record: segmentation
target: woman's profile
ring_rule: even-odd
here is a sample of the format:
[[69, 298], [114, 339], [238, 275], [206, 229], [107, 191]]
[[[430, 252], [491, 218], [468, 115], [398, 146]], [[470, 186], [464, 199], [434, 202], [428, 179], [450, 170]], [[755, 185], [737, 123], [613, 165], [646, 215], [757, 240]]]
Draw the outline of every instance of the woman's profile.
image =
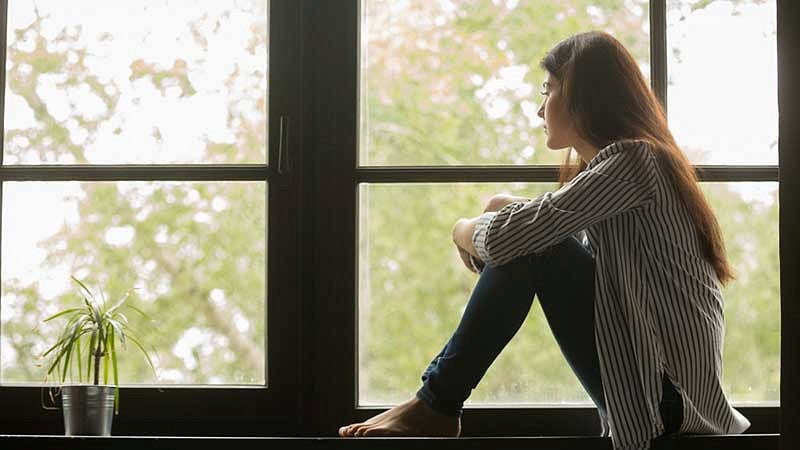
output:
[[[605, 436], [610, 436], [615, 449], [649, 449], [652, 439], [675, 434], [739, 434], [748, 428], [751, 422], [731, 406], [723, 391], [721, 377], [725, 317], [721, 286], [733, 279], [717, 220], [698, 186], [693, 167], [677, 145], [667, 125], [665, 113], [630, 53], [609, 33], [590, 30], [559, 42], [540, 62], [547, 73], [539, 115], [544, 121], [548, 149], [569, 149], [561, 169], [559, 189], [534, 198], [497, 194], [477, 217], [458, 220], [453, 229], [453, 240], [466, 267], [480, 274], [456, 331], [422, 374], [422, 385], [414, 397], [364, 422], [339, 428], [339, 436], [460, 436], [463, 405], [484, 374], [523, 323], [535, 297], [567, 362], [597, 407]], [[577, 164], [571, 162], [573, 149], [579, 156]]]

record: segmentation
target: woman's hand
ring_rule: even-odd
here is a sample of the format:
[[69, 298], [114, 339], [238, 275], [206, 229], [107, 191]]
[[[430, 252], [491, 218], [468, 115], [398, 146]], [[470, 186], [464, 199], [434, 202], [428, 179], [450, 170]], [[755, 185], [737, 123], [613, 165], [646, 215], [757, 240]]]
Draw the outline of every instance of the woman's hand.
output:
[[[475, 273], [479, 273], [475, 266], [476, 264], [479, 270], [485, 266], [474, 247], [472, 240], [478, 218], [470, 219], [463, 218], [457, 221], [452, 230], [452, 237], [463, 263], [469, 270]], [[495, 212], [501, 209], [510, 203], [517, 202], [526, 202], [530, 200], [529, 198], [503, 194], [499, 194], [492, 197], [486, 206], [483, 212]]]
[[480, 259], [473, 245], [472, 240], [478, 218], [468, 219], [461, 218], [455, 225], [452, 233], [454, 243], [464, 264], [471, 272], [478, 273], [482, 270], [485, 265]]
[[[471, 258], [473, 257], [463, 249], [455, 245], [458, 251], [462, 261], [469, 270], [474, 273], [480, 273], [473, 264]], [[482, 269], [483, 265], [482, 263], [477, 265]]]
[[475, 231], [477, 220], [478, 218], [469, 219], [463, 218], [457, 221], [453, 228], [452, 233], [453, 241], [458, 248], [473, 256], [478, 257], [477, 251], [475, 249], [472, 241], [472, 237]]

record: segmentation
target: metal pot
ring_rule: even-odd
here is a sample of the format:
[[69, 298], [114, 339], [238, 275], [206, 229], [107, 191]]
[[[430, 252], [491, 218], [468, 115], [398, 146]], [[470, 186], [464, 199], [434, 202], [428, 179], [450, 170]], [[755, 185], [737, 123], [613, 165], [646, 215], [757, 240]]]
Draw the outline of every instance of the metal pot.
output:
[[101, 385], [66, 385], [61, 387], [62, 405], [66, 436], [80, 435], [97, 436], [110, 436], [113, 420], [115, 396], [115, 386]]

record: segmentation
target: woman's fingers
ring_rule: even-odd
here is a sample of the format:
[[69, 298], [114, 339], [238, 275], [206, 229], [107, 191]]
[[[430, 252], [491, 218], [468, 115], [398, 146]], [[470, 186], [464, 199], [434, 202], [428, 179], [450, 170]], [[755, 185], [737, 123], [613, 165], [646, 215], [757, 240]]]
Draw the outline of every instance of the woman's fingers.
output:
[[470, 271], [474, 273], [478, 273], [474, 267], [471, 260], [471, 255], [460, 247], [456, 246], [463, 263]]

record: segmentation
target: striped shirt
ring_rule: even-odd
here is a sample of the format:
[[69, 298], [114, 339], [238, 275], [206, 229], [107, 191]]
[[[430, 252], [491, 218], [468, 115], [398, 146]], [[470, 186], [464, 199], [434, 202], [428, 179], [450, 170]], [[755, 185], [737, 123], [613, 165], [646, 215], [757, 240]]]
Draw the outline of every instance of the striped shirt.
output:
[[473, 242], [481, 260], [490, 266], [500, 266], [520, 256], [539, 252], [573, 235], [589, 244], [595, 259], [595, 336], [608, 415], [603, 434], [610, 435], [615, 449], [649, 449], [651, 440], [665, 432], [659, 409], [664, 372], [678, 390], [683, 402], [684, 419], [679, 431], [683, 433], [714, 434], [740, 434], [750, 426], [750, 421], [730, 405], [723, 391], [721, 377], [724, 331], [723, 298], [715, 271], [702, 255], [701, 242], [688, 212], [671, 181], [658, 163], [651, 143], [643, 140], [616, 141], [602, 149], [574, 179], [557, 190], [527, 202], [513, 202], [498, 211], [483, 214], [477, 222]]

